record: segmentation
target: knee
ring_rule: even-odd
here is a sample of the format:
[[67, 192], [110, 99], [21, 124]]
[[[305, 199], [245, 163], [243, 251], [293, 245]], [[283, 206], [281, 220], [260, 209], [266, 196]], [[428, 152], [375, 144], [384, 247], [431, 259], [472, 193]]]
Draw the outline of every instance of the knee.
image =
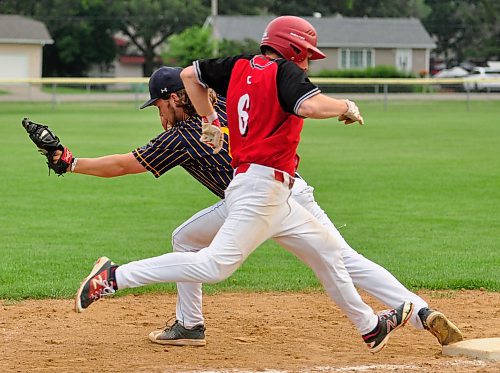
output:
[[173, 231], [172, 236], [172, 246], [174, 252], [186, 252], [193, 251], [194, 246], [193, 234], [187, 229], [183, 229], [186, 227], [180, 226]]
[[210, 282], [215, 283], [223, 281], [230, 277], [234, 272], [238, 269], [242, 262], [242, 255], [232, 255], [230, 256], [224, 255], [223, 256], [215, 254], [211, 255], [212, 269], [212, 274]]
[[229, 272], [221, 268], [219, 270], [215, 271], [212, 275], [210, 280], [206, 282], [211, 283], [218, 283], [223, 281], [230, 277], [230, 276], [232, 272], [229, 273]]

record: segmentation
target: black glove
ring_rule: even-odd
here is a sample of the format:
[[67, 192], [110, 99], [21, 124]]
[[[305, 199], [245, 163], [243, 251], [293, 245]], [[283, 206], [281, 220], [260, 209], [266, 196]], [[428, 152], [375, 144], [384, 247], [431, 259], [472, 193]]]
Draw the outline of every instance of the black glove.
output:
[[[49, 168], [49, 174], [51, 169], [54, 170], [57, 175], [61, 175], [67, 172], [68, 166], [73, 162], [73, 156], [70, 150], [62, 145], [58, 137], [47, 126], [35, 123], [26, 118], [22, 119], [22, 125], [26, 130], [30, 138], [38, 148], [39, 152], [47, 158], [47, 164]], [[54, 163], [53, 159], [54, 155], [57, 150], [61, 151], [62, 153], [58, 161]]]

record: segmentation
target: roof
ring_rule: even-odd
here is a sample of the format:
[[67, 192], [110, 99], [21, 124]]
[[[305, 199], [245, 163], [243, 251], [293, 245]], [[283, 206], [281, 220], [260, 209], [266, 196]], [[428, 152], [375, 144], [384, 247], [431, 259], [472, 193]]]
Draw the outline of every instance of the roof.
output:
[[0, 14], [0, 43], [19, 44], [51, 44], [54, 42], [51, 37], [44, 23], [32, 19], [17, 15], [8, 15]]
[[[318, 47], [362, 47], [395, 48], [418, 48], [431, 49], [437, 47], [421, 23], [419, 19], [413, 18], [349, 18], [336, 16], [319, 18], [309, 17], [302, 17], [313, 25], [318, 33]], [[213, 22], [215, 38], [241, 41], [248, 39], [259, 41], [266, 26], [275, 16], [217, 16]]]

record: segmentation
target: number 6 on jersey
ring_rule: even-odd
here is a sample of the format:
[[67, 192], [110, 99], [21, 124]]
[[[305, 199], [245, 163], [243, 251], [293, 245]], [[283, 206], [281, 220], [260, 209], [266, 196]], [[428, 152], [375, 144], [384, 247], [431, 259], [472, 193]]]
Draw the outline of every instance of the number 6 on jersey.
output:
[[240, 98], [238, 102], [238, 112], [239, 128], [240, 132], [243, 137], [247, 135], [248, 129], [248, 125], [249, 115], [248, 111], [250, 107], [250, 98], [248, 94], [243, 94]]

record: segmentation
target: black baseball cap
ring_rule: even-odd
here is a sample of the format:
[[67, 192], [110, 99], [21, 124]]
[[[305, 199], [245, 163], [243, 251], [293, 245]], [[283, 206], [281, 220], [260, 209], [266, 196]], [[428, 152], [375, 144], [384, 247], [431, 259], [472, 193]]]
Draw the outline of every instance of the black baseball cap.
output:
[[141, 109], [151, 106], [154, 102], [160, 98], [166, 98], [170, 94], [180, 90], [184, 88], [184, 86], [180, 76], [182, 69], [181, 67], [172, 67], [164, 66], [154, 71], [149, 80], [149, 85], [150, 99], [143, 104], [140, 108]]

